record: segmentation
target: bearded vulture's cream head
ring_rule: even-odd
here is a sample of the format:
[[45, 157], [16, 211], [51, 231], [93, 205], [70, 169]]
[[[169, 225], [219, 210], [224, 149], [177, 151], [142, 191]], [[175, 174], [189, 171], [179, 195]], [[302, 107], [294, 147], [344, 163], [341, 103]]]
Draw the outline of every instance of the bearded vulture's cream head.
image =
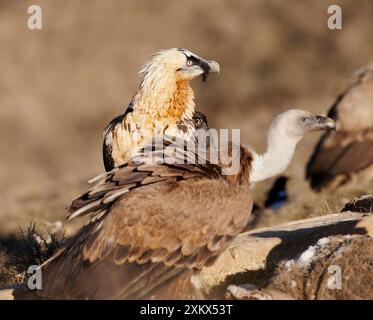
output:
[[220, 68], [218, 62], [211, 60], [206, 60], [186, 49], [180, 48], [173, 48], [171, 49], [162, 50], [152, 55], [148, 62], [147, 61], [139, 73], [145, 77], [143, 78], [158, 76], [162, 73], [162, 77], [173, 77], [176, 81], [191, 80], [201, 75], [205, 81], [209, 73], [212, 72], [219, 72]]

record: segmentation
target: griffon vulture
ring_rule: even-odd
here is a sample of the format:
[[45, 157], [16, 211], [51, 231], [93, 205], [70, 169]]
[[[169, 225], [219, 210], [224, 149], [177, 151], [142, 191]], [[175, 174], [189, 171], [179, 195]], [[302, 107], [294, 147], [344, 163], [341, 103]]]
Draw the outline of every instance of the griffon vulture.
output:
[[[41, 266], [43, 281], [41, 290], [16, 292], [17, 298], [101, 299], [190, 299], [203, 297], [201, 290], [202, 284], [198, 276], [202, 268], [212, 264], [227, 247], [233, 238], [244, 229], [248, 221], [252, 205], [249, 189], [250, 182], [259, 181], [281, 173], [288, 165], [298, 142], [310, 131], [335, 128], [333, 120], [300, 110], [290, 110], [276, 117], [269, 129], [267, 150], [262, 156], [244, 147], [238, 147], [239, 170], [231, 175], [223, 175], [224, 166], [219, 163], [200, 163], [166, 164], [143, 163], [132, 160], [101, 176], [90, 190], [72, 202], [69, 208], [70, 217], [89, 216], [87, 224], [50, 259]], [[185, 154], [193, 152], [182, 150], [176, 153], [178, 157], [186, 158]]]
[[353, 182], [364, 183], [373, 180], [373, 64], [372, 64], [357, 71], [355, 78], [347, 89], [341, 94], [337, 98], [329, 112], [328, 116], [335, 120], [337, 128], [336, 132], [326, 132], [321, 138], [316, 148], [307, 165], [306, 176], [310, 183], [313, 189], [318, 191], [322, 190], [333, 191], [348, 182]]
[[125, 112], [112, 120], [104, 130], [103, 154], [105, 170], [109, 171], [118, 166], [125, 163], [156, 134], [188, 138], [194, 133], [195, 128], [206, 127], [206, 117], [200, 112], [195, 113], [194, 93], [189, 83], [193, 79], [201, 75], [205, 81], [210, 72], [219, 72], [219, 64], [211, 60], [205, 60], [186, 49], [179, 49], [173, 48], [155, 53], [140, 71], [143, 79]]

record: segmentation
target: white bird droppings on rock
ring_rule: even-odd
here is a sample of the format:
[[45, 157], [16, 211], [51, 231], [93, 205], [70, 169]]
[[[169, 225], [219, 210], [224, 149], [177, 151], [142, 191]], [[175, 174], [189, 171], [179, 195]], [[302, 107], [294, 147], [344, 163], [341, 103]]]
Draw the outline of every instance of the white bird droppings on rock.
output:
[[301, 254], [297, 262], [299, 264], [303, 266], [303, 265], [307, 265], [311, 263], [313, 256], [314, 258], [316, 248], [314, 247], [316, 246], [309, 246], [308, 249]]
[[329, 238], [327, 237], [323, 237], [325, 238], [320, 238], [317, 243], [317, 245], [322, 246], [329, 243]]
[[311, 246], [308, 247], [307, 250], [302, 253], [299, 257], [297, 261], [297, 265], [301, 267], [306, 266], [308, 266], [312, 261], [316, 254], [316, 252], [318, 252], [323, 249], [323, 247], [327, 245], [330, 241], [328, 237], [324, 237], [319, 239], [315, 245]]

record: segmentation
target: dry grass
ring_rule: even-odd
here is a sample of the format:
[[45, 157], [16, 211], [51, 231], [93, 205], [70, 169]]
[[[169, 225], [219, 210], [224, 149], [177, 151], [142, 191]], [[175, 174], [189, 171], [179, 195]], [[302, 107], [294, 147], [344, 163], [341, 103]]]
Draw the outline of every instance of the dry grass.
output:
[[22, 283], [27, 273], [27, 269], [31, 266], [40, 265], [53, 255], [61, 245], [64, 239], [63, 234], [51, 233], [42, 233], [36, 230], [35, 223], [31, 223], [25, 230], [21, 229], [18, 234], [5, 238], [0, 239], [0, 286], [5, 286], [17, 283]]

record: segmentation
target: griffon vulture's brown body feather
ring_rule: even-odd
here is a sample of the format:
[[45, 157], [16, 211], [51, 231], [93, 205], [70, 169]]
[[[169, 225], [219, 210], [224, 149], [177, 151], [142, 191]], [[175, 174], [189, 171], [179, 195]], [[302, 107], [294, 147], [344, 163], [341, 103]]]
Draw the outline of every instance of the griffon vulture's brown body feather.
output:
[[240, 152], [241, 169], [235, 176], [225, 176], [221, 174], [222, 166], [209, 164], [176, 164], [172, 165], [138, 164], [131, 162], [111, 171], [101, 178], [91, 190], [74, 201], [69, 208], [72, 216], [88, 215], [90, 219], [87, 225], [54, 256], [42, 266], [43, 282], [43, 289], [18, 294], [18, 298], [103, 299], [187, 299], [200, 298], [191, 280], [192, 274], [197, 274], [205, 266], [212, 264], [215, 260], [227, 247], [230, 242], [246, 225], [251, 211], [252, 201], [248, 192], [248, 185], [252, 155], [243, 147]]

